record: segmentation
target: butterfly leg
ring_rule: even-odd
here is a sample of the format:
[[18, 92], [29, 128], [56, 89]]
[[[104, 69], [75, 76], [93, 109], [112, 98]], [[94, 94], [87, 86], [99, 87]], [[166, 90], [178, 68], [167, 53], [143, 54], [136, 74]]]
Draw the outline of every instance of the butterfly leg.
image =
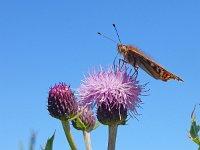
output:
[[138, 75], [138, 70], [139, 68], [136, 63], [136, 59], [137, 58], [133, 57], [133, 61], [132, 66], [134, 67], [134, 71], [133, 76], [135, 76], [136, 79]]
[[[121, 66], [121, 69], [124, 65], [125, 64], [129, 63], [125, 60], [120, 58], [119, 61], [119, 66]], [[121, 64], [122, 61], [122, 66]]]
[[136, 79], [138, 75], [138, 71], [139, 67], [135, 66], [134, 67], [134, 72], [132, 76], [135, 76]]

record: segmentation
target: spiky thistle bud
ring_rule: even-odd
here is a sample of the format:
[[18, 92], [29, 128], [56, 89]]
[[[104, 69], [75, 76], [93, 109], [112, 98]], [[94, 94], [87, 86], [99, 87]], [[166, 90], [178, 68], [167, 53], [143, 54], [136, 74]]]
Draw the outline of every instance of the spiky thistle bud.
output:
[[76, 119], [71, 121], [73, 122], [72, 123], [73, 127], [77, 129], [77, 130], [81, 130], [89, 132], [94, 128], [96, 119], [93, 112], [92, 111], [92, 110], [86, 107], [83, 107], [79, 108], [79, 110], [80, 116]]
[[48, 99], [48, 110], [51, 116], [55, 118], [59, 119], [63, 121], [67, 121], [69, 119], [73, 117], [77, 114], [78, 109], [78, 105], [75, 98], [74, 94], [71, 90], [69, 86], [68, 86], [64, 83], [59, 83], [58, 85], [54, 85], [56, 86], [50, 88]]

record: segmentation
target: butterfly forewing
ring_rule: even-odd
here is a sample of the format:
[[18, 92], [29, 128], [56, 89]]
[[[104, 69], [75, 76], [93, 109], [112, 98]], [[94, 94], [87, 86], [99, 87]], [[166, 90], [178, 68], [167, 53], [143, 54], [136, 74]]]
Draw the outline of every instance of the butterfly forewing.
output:
[[118, 47], [118, 52], [122, 54], [123, 53], [125, 61], [126, 61], [130, 64], [135, 68], [138, 66], [151, 76], [156, 79], [162, 80], [163, 81], [167, 81], [171, 79], [175, 79], [183, 82], [183, 80], [177, 76], [171, 73], [158, 64], [150, 58], [143, 53], [137, 48], [136, 47], [127, 45], [127, 46], [119, 44]]

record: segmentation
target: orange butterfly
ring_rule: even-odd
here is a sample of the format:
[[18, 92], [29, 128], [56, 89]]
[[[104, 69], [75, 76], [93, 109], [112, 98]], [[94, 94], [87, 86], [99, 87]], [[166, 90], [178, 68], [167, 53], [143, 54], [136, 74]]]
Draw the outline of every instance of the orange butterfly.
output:
[[[143, 53], [137, 48], [133, 46], [129, 45], [125, 45], [121, 44], [121, 41], [118, 34], [117, 30], [115, 26], [115, 24], [113, 24], [114, 27], [116, 31], [118, 38], [120, 42], [120, 44], [118, 44], [118, 50], [119, 54], [123, 54], [124, 58], [124, 60], [123, 61], [128, 63], [133, 66], [136, 71], [137, 71], [138, 67], [140, 67], [142, 69], [151, 76], [156, 79], [164, 81], [167, 81], [171, 79], [177, 80], [181, 82], [183, 82], [183, 80], [179, 77], [175, 75], [168, 71], [160, 65], [147, 56]], [[113, 41], [113, 40], [103, 35], [105, 37]], [[101, 35], [103, 34], [99, 33], [97, 33]]]
[[162, 80], [163, 81], [167, 81], [171, 79], [175, 79], [182, 82], [184, 81], [179, 77], [171, 73], [158, 64], [154, 61], [148, 57], [138, 49], [137, 48], [133, 46], [127, 45], [118, 44], [118, 51], [119, 53], [124, 55], [124, 59], [126, 63], [127, 62], [135, 68], [136, 71], [138, 66], [151, 76], [156, 79]]

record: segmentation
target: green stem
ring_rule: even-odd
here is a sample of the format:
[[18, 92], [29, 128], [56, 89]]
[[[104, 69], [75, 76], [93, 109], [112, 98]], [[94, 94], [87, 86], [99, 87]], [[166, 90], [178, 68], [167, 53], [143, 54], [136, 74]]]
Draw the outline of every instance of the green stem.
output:
[[115, 150], [116, 139], [117, 135], [117, 129], [118, 125], [111, 125], [113, 126], [109, 126], [109, 137], [108, 141], [109, 139], [108, 144], [108, 150]]
[[71, 148], [71, 150], [77, 150], [77, 148], [72, 137], [70, 130], [70, 126], [68, 120], [67, 122], [63, 121], [62, 122], [61, 120], [62, 124], [66, 137]]
[[86, 150], [92, 150], [91, 142], [90, 137], [90, 132], [84, 131], [83, 130], [83, 134], [85, 142]]

